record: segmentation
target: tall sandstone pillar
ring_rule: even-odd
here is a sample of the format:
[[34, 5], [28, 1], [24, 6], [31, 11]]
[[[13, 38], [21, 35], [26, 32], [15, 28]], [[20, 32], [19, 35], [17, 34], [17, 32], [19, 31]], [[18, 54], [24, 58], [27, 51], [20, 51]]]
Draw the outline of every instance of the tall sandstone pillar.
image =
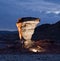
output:
[[40, 22], [40, 19], [39, 18], [29, 17], [26, 17], [18, 19], [18, 22], [16, 24], [19, 34], [20, 41], [23, 45], [24, 42], [24, 47], [28, 48], [31, 47], [34, 42], [31, 40], [32, 36], [34, 32], [34, 30], [39, 22]]

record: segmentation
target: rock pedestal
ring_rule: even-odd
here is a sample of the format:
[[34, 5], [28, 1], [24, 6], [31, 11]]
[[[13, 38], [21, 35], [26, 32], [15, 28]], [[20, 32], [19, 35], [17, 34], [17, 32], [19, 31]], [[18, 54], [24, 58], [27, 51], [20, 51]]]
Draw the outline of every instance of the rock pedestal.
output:
[[34, 32], [34, 30], [39, 22], [40, 21], [39, 18], [27, 17], [23, 18], [20, 18], [17, 23], [17, 26], [20, 37], [20, 39], [23, 38], [25, 39], [25, 41], [23, 40], [24, 41], [24, 45], [28, 48], [30, 46], [32, 46], [30, 45], [34, 43], [30, 41], [32, 40], [31, 39]]

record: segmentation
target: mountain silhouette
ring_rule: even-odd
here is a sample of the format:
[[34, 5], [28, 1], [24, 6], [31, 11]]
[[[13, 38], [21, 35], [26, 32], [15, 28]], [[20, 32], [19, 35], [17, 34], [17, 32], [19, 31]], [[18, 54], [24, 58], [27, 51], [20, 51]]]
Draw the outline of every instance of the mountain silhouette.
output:
[[44, 24], [35, 28], [34, 34], [33, 34], [31, 39], [36, 41], [39, 40], [48, 40], [58, 42], [60, 42], [60, 21], [56, 22], [58, 23], [52, 24]]

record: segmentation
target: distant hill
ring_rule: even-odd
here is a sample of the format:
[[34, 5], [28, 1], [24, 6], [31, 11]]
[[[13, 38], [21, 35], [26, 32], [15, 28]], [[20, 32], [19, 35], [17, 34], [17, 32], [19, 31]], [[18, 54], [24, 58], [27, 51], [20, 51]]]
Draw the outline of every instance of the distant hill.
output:
[[15, 40], [19, 40], [18, 32], [16, 31], [0, 31], [0, 41], [10, 41], [14, 42]]
[[40, 26], [39, 26], [36, 28], [32, 37], [32, 40], [36, 40], [34, 41], [39, 40], [48, 40], [58, 42], [60, 42], [60, 21], [54, 24], [44, 24]]

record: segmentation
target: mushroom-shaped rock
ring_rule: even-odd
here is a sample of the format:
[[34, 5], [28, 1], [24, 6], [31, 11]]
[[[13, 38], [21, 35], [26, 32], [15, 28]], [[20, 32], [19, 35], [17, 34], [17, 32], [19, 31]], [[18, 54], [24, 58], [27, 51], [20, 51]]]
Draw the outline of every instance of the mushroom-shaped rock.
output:
[[17, 23], [16, 24], [16, 25], [18, 29], [19, 35], [20, 40], [21, 38], [21, 42], [24, 42], [25, 47], [29, 48], [31, 45], [32, 44], [34, 43], [31, 41], [32, 36], [34, 32], [34, 30], [39, 22], [40, 22], [40, 19], [39, 18], [29, 17], [25, 17], [23, 18], [19, 18]]

